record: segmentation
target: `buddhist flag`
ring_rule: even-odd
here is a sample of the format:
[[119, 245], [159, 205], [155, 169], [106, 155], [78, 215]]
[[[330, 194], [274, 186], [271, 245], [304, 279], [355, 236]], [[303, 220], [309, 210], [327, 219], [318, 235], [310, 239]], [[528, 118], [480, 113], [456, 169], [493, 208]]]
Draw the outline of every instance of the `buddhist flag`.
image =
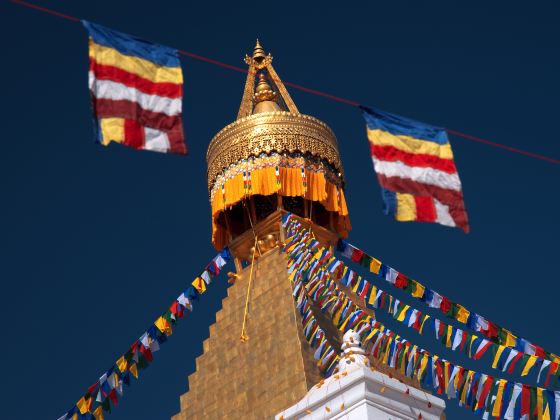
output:
[[82, 22], [89, 33], [89, 88], [91, 94], [98, 142], [106, 146], [112, 141], [138, 149], [167, 153], [186, 154], [187, 150], [184, 139], [182, 117], [183, 78], [177, 51], [168, 47], [159, 45], [85, 21]]
[[445, 129], [423, 123], [375, 109], [362, 107], [363, 115], [366, 121], [372, 159], [382, 190], [385, 212], [399, 221], [416, 221], [437, 223], [448, 226], [461, 228], [466, 232], [470, 231], [464, 203], [461, 184], [454, 161], [450, 143]]

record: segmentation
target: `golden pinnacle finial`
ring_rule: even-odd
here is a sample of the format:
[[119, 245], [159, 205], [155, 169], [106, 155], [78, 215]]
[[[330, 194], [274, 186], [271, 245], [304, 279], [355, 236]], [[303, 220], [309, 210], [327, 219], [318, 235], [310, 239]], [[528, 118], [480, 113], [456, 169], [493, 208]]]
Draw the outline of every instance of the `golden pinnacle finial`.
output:
[[260, 43], [258, 38], [257, 38], [253, 53], [253, 59], [258, 62], [263, 60], [266, 56], [265, 52]]
[[270, 54], [266, 54], [258, 39], [257, 38], [256, 43], [254, 48], [252, 56], [245, 55], [245, 62], [249, 65], [254, 65], [256, 69], [261, 69], [265, 68], [269, 64], [270, 64], [272, 60], [272, 56]]

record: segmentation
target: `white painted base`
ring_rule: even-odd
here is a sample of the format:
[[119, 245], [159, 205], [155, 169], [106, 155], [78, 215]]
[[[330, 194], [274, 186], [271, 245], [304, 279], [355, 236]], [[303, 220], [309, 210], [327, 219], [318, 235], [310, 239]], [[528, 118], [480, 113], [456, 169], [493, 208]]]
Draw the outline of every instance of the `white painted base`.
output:
[[434, 420], [444, 418], [445, 402], [441, 399], [402, 383], [379, 372], [358, 366], [334, 375], [312, 388], [304, 398], [295, 405], [276, 415], [275, 420], [299, 419], [297, 420], [334, 419], [358, 420], [371, 419], [392, 419]]

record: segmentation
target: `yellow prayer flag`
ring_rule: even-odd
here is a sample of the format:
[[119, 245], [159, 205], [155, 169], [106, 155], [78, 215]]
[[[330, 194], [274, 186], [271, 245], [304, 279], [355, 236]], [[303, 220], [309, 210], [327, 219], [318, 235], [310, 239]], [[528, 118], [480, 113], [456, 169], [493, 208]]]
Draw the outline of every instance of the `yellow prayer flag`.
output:
[[340, 331], [344, 331], [351, 317], [349, 315], [339, 328]]
[[340, 317], [344, 308], [344, 305], [341, 305], [341, 306], [336, 312], [333, 317], [332, 321], [335, 326], [337, 326], [340, 320]]
[[192, 284], [200, 294], [203, 294], [206, 290], [206, 284], [202, 278], [201, 277], [197, 277], [192, 283]]
[[446, 348], [451, 348], [452, 346], [452, 326], [450, 325], [447, 326], [446, 344]]
[[387, 351], [385, 352], [383, 360], [383, 364], [387, 364], [388, 363], [388, 359], [390, 351], [387, 349], [390, 349], [391, 344], [393, 340], [393, 338], [389, 338], [389, 339], [386, 346]]
[[446, 390], [448, 389], [449, 381], [449, 373], [450, 375], [449, 362], [447, 361], [443, 361], [444, 366], [443, 370], [444, 376], [444, 390]]
[[529, 372], [530, 370], [536, 362], [538, 357], [531, 355], [527, 361], [527, 362], [521, 374], [521, 376], [526, 376]]
[[119, 369], [122, 372], [120, 373], [125, 373], [127, 369], [128, 363], [124, 356], [122, 356], [117, 360], [116, 364]]
[[458, 308], [458, 311], [456, 315], [456, 320], [464, 324], [466, 324], [470, 314], [470, 311], [469, 311], [464, 307], [462, 305], [456, 304]]
[[93, 414], [96, 420], [104, 420], [103, 410], [101, 405], [95, 409], [95, 410]]
[[469, 352], [468, 354], [470, 358], [472, 355], [472, 345], [474, 341], [479, 337], [472, 333], [471, 338], [469, 345]]
[[370, 294], [368, 300], [368, 304], [373, 306], [377, 293], [377, 288], [376, 286], [372, 286], [370, 292]]
[[412, 296], [418, 298], [422, 298], [424, 294], [425, 290], [425, 287], [421, 284], [415, 281], [413, 281], [415, 285], [415, 289], [413, 293], [412, 292]]
[[370, 272], [377, 274], [378, 274], [381, 266], [381, 262], [375, 258], [372, 257], [370, 264], [370, 268], [369, 266]]
[[492, 366], [492, 368], [496, 369], [497, 368], [497, 364], [499, 360], [501, 355], [505, 349], [507, 347], [500, 345], [499, 344]]
[[511, 333], [512, 332], [506, 330], [506, 339], [504, 344], [506, 347], [515, 348], [515, 347], [517, 343], [517, 337]]
[[76, 406], [80, 411], [81, 414], [85, 414], [90, 411], [92, 399], [83, 397], [76, 403]]
[[169, 336], [170, 335], [172, 334], [172, 330], [171, 326], [167, 320], [162, 316], [160, 316], [156, 321], [155, 323], [154, 323], [159, 330]]
[[544, 389], [537, 387], [537, 417], [539, 420], [543, 419], [543, 413], [544, 415], [543, 408], [544, 404], [543, 397], [543, 393]]
[[129, 370], [137, 380], [138, 377], [138, 369], [136, 363], [129, 367]]
[[423, 357], [420, 363], [420, 369], [418, 370], [418, 374], [417, 378], [419, 381], [422, 376], [424, 371], [425, 371], [428, 361], [428, 357], [426, 353], [424, 353]]
[[461, 394], [460, 400], [464, 405], [466, 402], [467, 394], [470, 389], [470, 384], [472, 381], [473, 376], [475, 371], [469, 370], [468, 369], [467, 378]]
[[507, 381], [503, 379], [500, 379], [498, 387], [497, 395], [494, 404], [492, 412], [492, 416], [496, 417], [500, 417], [500, 413], [502, 404], [502, 402], [504, 387]]

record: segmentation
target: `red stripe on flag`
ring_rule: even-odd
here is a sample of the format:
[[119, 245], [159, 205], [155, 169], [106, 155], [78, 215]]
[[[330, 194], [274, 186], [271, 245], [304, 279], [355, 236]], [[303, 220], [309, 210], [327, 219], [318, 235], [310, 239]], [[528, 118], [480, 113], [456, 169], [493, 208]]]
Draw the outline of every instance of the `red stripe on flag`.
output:
[[457, 226], [468, 232], [469, 228], [466, 211], [465, 211], [462, 192], [445, 189], [435, 186], [416, 182], [408, 179], [397, 177], [388, 177], [378, 173], [379, 182], [383, 188], [396, 192], [407, 193], [420, 196], [431, 196], [449, 207], [449, 212]]
[[169, 116], [163, 113], [159, 113], [151, 111], [145, 110], [137, 103], [126, 100], [121, 100], [99, 99], [94, 97], [93, 101], [94, 111], [97, 118], [122, 118], [134, 120], [145, 126], [167, 132], [178, 126], [182, 128], [182, 123], [181, 116]]
[[142, 149], [145, 143], [144, 130], [142, 126], [138, 124], [135, 120], [126, 119], [124, 123], [124, 132], [125, 136], [124, 144], [131, 147], [138, 149]]
[[521, 398], [521, 402], [520, 413], [522, 415], [529, 414], [530, 410], [530, 389], [528, 385], [524, 384], [522, 386]]
[[416, 207], [416, 211], [417, 215], [416, 217], [418, 221], [427, 222], [434, 222], [437, 218], [435, 206], [432, 197], [424, 196], [414, 196]]
[[513, 359], [510, 363], [510, 365], [507, 371], [509, 374], [513, 374], [516, 363], [521, 359], [524, 353], [523, 352], [519, 352]]
[[433, 168], [449, 173], [456, 173], [457, 171], [453, 159], [444, 159], [433, 155], [408, 153], [392, 146], [381, 146], [370, 143], [371, 155], [380, 160], [395, 162], [396, 161], [400, 161], [409, 166]]
[[183, 84], [167, 83], [157, 83], [137, 75], [114, 66], [98, 64], [95, 60], [90, 60], [90, 71], [93, 71], [96, 79], [103, 80], [107, 80], [120, 83], [130, 87], [135, 88], [147, 94], [162, 96], [170, 98], [180, 98], [183, 94]]
[[181, 119], [179, 120], [179, 124], [174, 127], [170, 130], [166, 132], [169, 140], [170, 146], [170, 152], [172, 153], [185, 155], [188, 154], [188, 150], [185, 141], [183, 128]]

